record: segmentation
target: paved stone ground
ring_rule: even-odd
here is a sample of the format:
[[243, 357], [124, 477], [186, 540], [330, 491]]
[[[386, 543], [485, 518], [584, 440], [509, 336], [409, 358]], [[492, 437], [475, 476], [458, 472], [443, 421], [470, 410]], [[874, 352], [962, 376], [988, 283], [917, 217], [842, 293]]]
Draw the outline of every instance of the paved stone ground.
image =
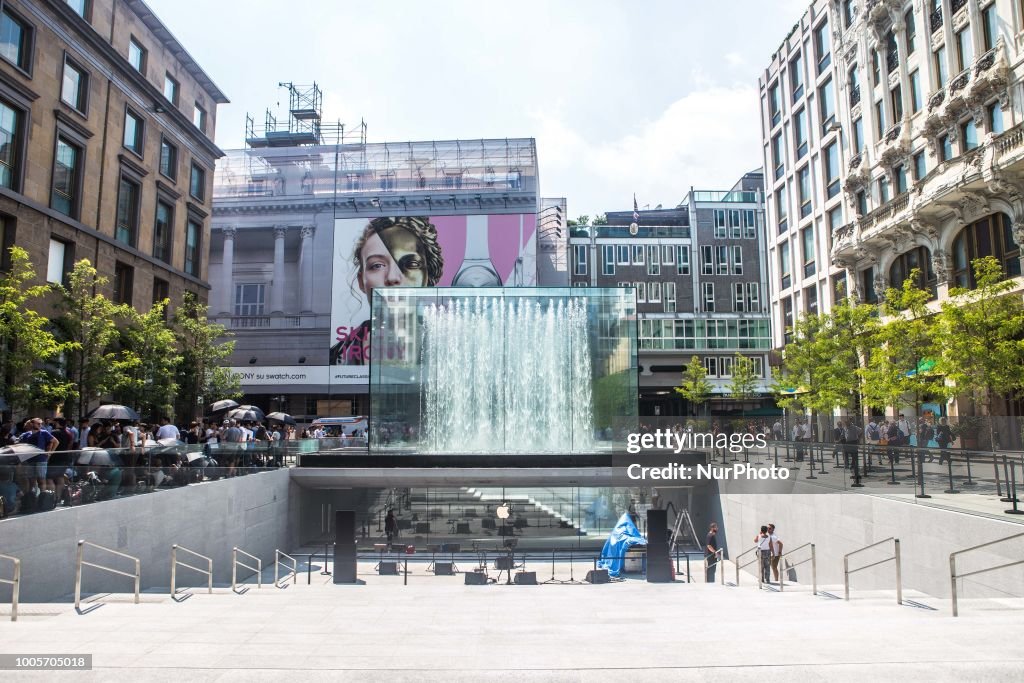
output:
[[364, 585], [336, 586], [319, 573], [281, 590], [267, 584], [238, 595], [221, 586], [211, 596], [200, 590], [176, 603], [166, 594], [146, 593], [138, 606], [126, 595], [93, 596], [81, 616], [67, 603], [24, 605], [18, 622], [0, 621], [0, 653], [93, 653], [94, 671], [69, 673], [39, 672], [14, 674], [18, 680], [72, 680], [331, 681], [693, 681], [709, 679], [775, 681], [842, 680], [1019, 681], [1024, 667], [1024, 648], [1019, 644], [1024, 610], [1022, 601], [962, 601], [960, 618], [951, 618], [948, 603], [908, 591], [908, 606], [897, 606], [892, 592], [858, 592], [849, 603], [841, 601], [842, 587], [824, 587], [825, 593], [816, 597], [804, 586], [759, 591], [749, 575], [741, 588], [699, 584], [650, 584], [633, 580], [602, 585], [464, 586], [462, 576], [434, 577], [418, 569], [404, 586], [402, 578], [371, 575], [372, 563], [362, 565]]

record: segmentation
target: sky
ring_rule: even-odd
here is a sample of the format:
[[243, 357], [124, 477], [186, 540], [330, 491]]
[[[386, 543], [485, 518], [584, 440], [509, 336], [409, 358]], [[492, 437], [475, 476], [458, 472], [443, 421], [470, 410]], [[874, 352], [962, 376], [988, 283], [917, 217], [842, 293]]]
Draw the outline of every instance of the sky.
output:
[[223, 150], [243, 147], [246, 112], [261, 122], [267, 107], [285, 117], [288, 93], [279, 82], [318, 83], [324, 92], [324, 120], [355, 124], [365, 119], [370, 142], [521, 137], [536, 137], [542, 196], [567, 198], [569, 216], [631, 209], [634, 192], [641, 207], [676, 206], [692, 186], [698, 189], [728, 189], [746, 172], [762, 165], [757, 80], [811, 0], [630, 0], [520, 0], [513, 2], [446, 0], [292, 0], [147, 0], [148, 4], [232, 102], [218, 108], [216, 142]]

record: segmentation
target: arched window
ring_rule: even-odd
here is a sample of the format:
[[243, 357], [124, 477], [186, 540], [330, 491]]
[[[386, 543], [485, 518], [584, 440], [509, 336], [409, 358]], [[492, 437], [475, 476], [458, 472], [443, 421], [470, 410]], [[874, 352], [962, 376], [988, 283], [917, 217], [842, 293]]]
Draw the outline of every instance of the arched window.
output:
[[1006, 213], [997, 213], [986, 217], [963, 228], [953, 242], [953, 266], [954, 284], [959, 287], [974, 288], [976, 283], [971, 263], [976, 259], [986, 256], [992, 256], [1001, 262], [1004, 272], [1009, 276], [1021, 275], [1020, 256], [1020, 248], [1013, 240], [1011, 219]]
[[918, 246], [898, 256], [890, 267], [889, 272], [889, 286], [896, 288], [901, 288], [904, 281], [910, 277], [913, 270], [918, 268], [919, 274], [916, 284], [919, 288], [925, 289], [930, 292], [932, 298], [937, 297], [937, 279], [932, 268], [930, 249], [923, 246]]

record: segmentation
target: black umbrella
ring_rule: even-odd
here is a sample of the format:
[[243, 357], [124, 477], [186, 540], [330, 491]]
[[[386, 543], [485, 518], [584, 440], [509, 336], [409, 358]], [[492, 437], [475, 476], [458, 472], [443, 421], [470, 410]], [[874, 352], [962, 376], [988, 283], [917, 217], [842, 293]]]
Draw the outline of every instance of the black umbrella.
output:
[[243, 422], [260, 422], [266, 417], [262, 410], [255, 406], [247, 405], [242, 405], [226, 413], [225, 417]]
[[28, 460], [45, 451], [30, 444], [24, 443], [18, 443], [0, 448], [0, 464], [14, 465]]
[[224, 412], [223, 411], [238, 407], [239, 404], [235, 401], [230, 399], [225, 399], [213, 403], [210, 407], [210, 413]]
[[288, 414], [281, 412], [273, 412], [265, 416], [265, 419], [293, 426], [297, 425], [296, 420]]
[[111, 404], [101, 406], [94, 410], [89, 416], [90, 419], [105, 420], [139, 420], [139, 414], [132, 409], [123, 405]]

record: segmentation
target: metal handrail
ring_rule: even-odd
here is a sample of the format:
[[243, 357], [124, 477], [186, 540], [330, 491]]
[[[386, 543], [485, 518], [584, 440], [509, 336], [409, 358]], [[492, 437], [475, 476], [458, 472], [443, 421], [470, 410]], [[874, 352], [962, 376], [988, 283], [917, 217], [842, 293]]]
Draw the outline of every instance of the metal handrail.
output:
[[[789, 554], [794, 553], [804, 548], [810, 547], [810, 557], [799, 562], [790, 565], [790, 569], [805, 563], [811, 562], [812, 580], [812, 591], [813, 595], [817, 595], [816, 567], [816, 552], [814, 543], [806, 543], [790, 551]], [[785, 582], [783, 575], [786, 569], [783, 559], [786, 555], [780, 551], [779, 556], [779, 586], [780, 592], [784, 592], [784, 586]]]
[[[712, 557], [716, 558], [714, 562], [708, 564], [707, 557], [705, 557], [705, 581], [707, 574], [707, 570], [714, 566], [716, 567], [725, 562], [724, 555], [724, 547], [716, 550]], [[724, 571], [718, 572], [721, 585], [724, 585]]]
[[[755, 555], [754, 559], [740, 566], [739, 560], [745, 555], [752, 552], [756, 553], [759, 549], [757, 546], [741, 553], [731, 560], [735, 566], [735, 585], [739, 587], [740, 570], [760, 561], [760, 557], [759, 553]], [[761, 587], [763, 578], [759, 570], [758, 572], [758, 578], [759, 588]]]
[[0, 554], [0, 559], [11, 560], [15, 568], [12, 580], [0, 579], [0, 583], [7, 584], [12, 586], [12, 603], [11, 621], [17, 621], [17, 616], [19, 599], [21, 576], [21, 560], [11, 556]]
[[[293, 584], [297, 584], [297, 563], [296, 559], [282, 552], [278, 549], [275, 549], [274, 582], [274, 586], [280, 588], [278, 577], [278, 569], [281, 564], [281, 558], [284, 557], [291, 561], [291, 573], [293, 580]], [[287, 574], [285, 577], [285, 583], [287, 579]]]
[[[849, 575], [853, 573], [882, 564], [889, 561], [895, 561], [897, 603], [902, 605], [901, 557], [899, 539], [894, 537], [890, 537], [883, 540], [861, 548], [844, 555], [843, 561], [844, 569], [844, 599], [848, 601], [850, 593]], [[894, 556], [851, 570], [849, 568], [849, 558], [854, 555], [861, 552], [889, 542], [894, 541]]]
[[1000, 543], [1022, 537], [1024, 537], [1024, 532], [974, 546], [951, 553], [949, 558], [950, 564], [951, 593], [952, 601], [952, 616], [958, 616], [958, 602], [957, 585], [956, 580], [965, 577], [1018, 565], [1019, 564], [1024, 564], [1024, 560], [1020, 560], [962, 574], [956, 574], [956, 556], [969, 552]]
[[[212, 594], [212, 571], [213, 563], [212, 559], [182, 546], [176, 544], [172, 545], [171, 560], [171, 573], [170, 594], [173, 599], [176, 593], [176, 568], [179, 564], [185, 567], [206, 575], [208, 579], [208, 594]], [[201, 569], [192, 565], [177, 560], [176, 555], [179, 549], [193, 556], [206, 560], [208, 566], [206, 570]]]
[[[237, 567], [240, 566], [255, 572], [257, 577], [257, 589], [261, 588], [262, 561], [258, 558], [234, 546], [232, 552], [232, 591], [236, 593], [237, 575]], [[253, 567], [244, 563], [238, 561], [238, 555], [239, 553], [256, 561], [257, 566]]]
[[[80, 603], [82, 576], [82, 566], [88, 566], [119, 575], [135, 579], [134, 603], [139, 604], [141, 573], [140, 568], [141, 564], [139, 558], [96, 544], [79, 539], [77, 550], [75, 587], [75, 609], [80, 610]], [[84, 561], [83, 556], [84, 548], [87, 545], [127, 559], [133, 560], [135, 564], [135, 573], [121, 571], [97, 564]]]

